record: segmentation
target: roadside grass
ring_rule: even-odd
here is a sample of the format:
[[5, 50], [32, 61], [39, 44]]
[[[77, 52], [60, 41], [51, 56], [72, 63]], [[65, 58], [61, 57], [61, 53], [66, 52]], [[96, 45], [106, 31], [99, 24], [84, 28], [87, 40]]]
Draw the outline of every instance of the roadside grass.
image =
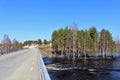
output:
[[56, 55], [52, 53], [53, 49], [51, 47], [47, 46], [39, 46], [40, 51], [42, 52], [42, 56], [45, 57], [56, 57]]

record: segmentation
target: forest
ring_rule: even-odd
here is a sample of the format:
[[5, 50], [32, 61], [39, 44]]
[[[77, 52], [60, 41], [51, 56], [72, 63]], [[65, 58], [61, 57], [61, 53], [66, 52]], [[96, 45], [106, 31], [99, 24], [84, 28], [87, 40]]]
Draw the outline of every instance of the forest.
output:
[[120, 43], [119, 39], [116, 38], [115, 41], [112, 36], [112, 35], [109, 30], [103, 29], [99, 32], [97, 31], [96, 27], [92, 27], [87, 30], [88, 29], [82, 30], [83, 29], [79, 30], [78, 31], [78, 27], [77, 24], [72, 24], [69, 29], [68, 27], [67, 27], [63, 29], [63, 28], [56, 30], [52, 33], [52, 47], [54, 51], [54, 55], [55, 54], [62, 57], [68, 57], [68, 59], [72, 58], [74, 61], [76, 57], [77, 58], [84, 57], [86, 59], [88, 57], [96, 57], [101, 56], [102, 58], [113, 57], [115, 53], [119, 53], [120, 52], [119, 47], [120, 49]]

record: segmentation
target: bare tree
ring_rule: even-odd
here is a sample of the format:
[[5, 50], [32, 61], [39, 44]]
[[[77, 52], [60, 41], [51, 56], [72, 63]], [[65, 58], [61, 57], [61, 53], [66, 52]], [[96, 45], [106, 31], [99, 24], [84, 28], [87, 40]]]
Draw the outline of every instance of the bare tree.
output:
[[4, 50], [7, 50], [8, 54], [9, 53], [11, 46], [11, 41], [8, 35], [4, 35], [4, 37], [2, 43], [4, 47]]
[[77, 52], [76, 48], [77, 36], [77, 30], [78, 32], [77, 24], [73, 24], [72, 27], [72, 37], [73, 49], [73, 62], [75, 59], [75, 53]]
[[16, 50], [20, 48], [20, 46], [18, 45], [20, 45], [18, 41], [15, 39], [13, 39], [13, 46], [12, 46], [14, 50]]
[[87, 45], [88, 47], [87, 42], [88, 42], [87, 39], [88, 41], [88, 36], [87, 35], [89, 34], [87, 34], [87, 30], [85, 30], [84, 35], [84, 42], [83, 40], [84, 44], [84, 52], [85, 60], [87, 55], [86, 56], [87, 49]]
[[120, 41], [118, 35], [115, 39], [114, 46], [114, 51], [115, 53], [119, 53], [120, 51]]
[[106, 34], [105, 36], [105, 31], [104, 28], [101, 32], [100, 39], [101, 37], [101, 42], [100, 40], [101, 46], [101, 50], [103, 57], [104, 59], [105, 57], [105, 46], [106, 38], [105, 40], [106, 36], [105, 38]]

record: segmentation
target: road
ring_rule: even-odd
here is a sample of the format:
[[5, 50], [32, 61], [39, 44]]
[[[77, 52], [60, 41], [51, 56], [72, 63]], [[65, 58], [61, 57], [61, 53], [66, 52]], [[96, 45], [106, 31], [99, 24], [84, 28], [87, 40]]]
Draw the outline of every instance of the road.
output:
[[40, 75], [39, 71], [38, 58], [38, 56], [39, 50], [35, 48], [31, 48], [33, 49], [20, 50], [22, 51], [14, 52], [9, 54], [3, 55], [0, 56], [0, 80], [39, 80], [39, 73]]

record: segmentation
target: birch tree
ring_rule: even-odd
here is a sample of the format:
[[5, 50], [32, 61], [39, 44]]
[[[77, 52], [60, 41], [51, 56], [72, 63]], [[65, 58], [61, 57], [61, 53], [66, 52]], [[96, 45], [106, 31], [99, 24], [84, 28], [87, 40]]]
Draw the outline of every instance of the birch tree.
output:
[[11, 46], [11, 41], [8, 35], [4, 35], [2, 43], [4, 47], [4, 50], [7, 50], [8, 54], [9, 53]]

